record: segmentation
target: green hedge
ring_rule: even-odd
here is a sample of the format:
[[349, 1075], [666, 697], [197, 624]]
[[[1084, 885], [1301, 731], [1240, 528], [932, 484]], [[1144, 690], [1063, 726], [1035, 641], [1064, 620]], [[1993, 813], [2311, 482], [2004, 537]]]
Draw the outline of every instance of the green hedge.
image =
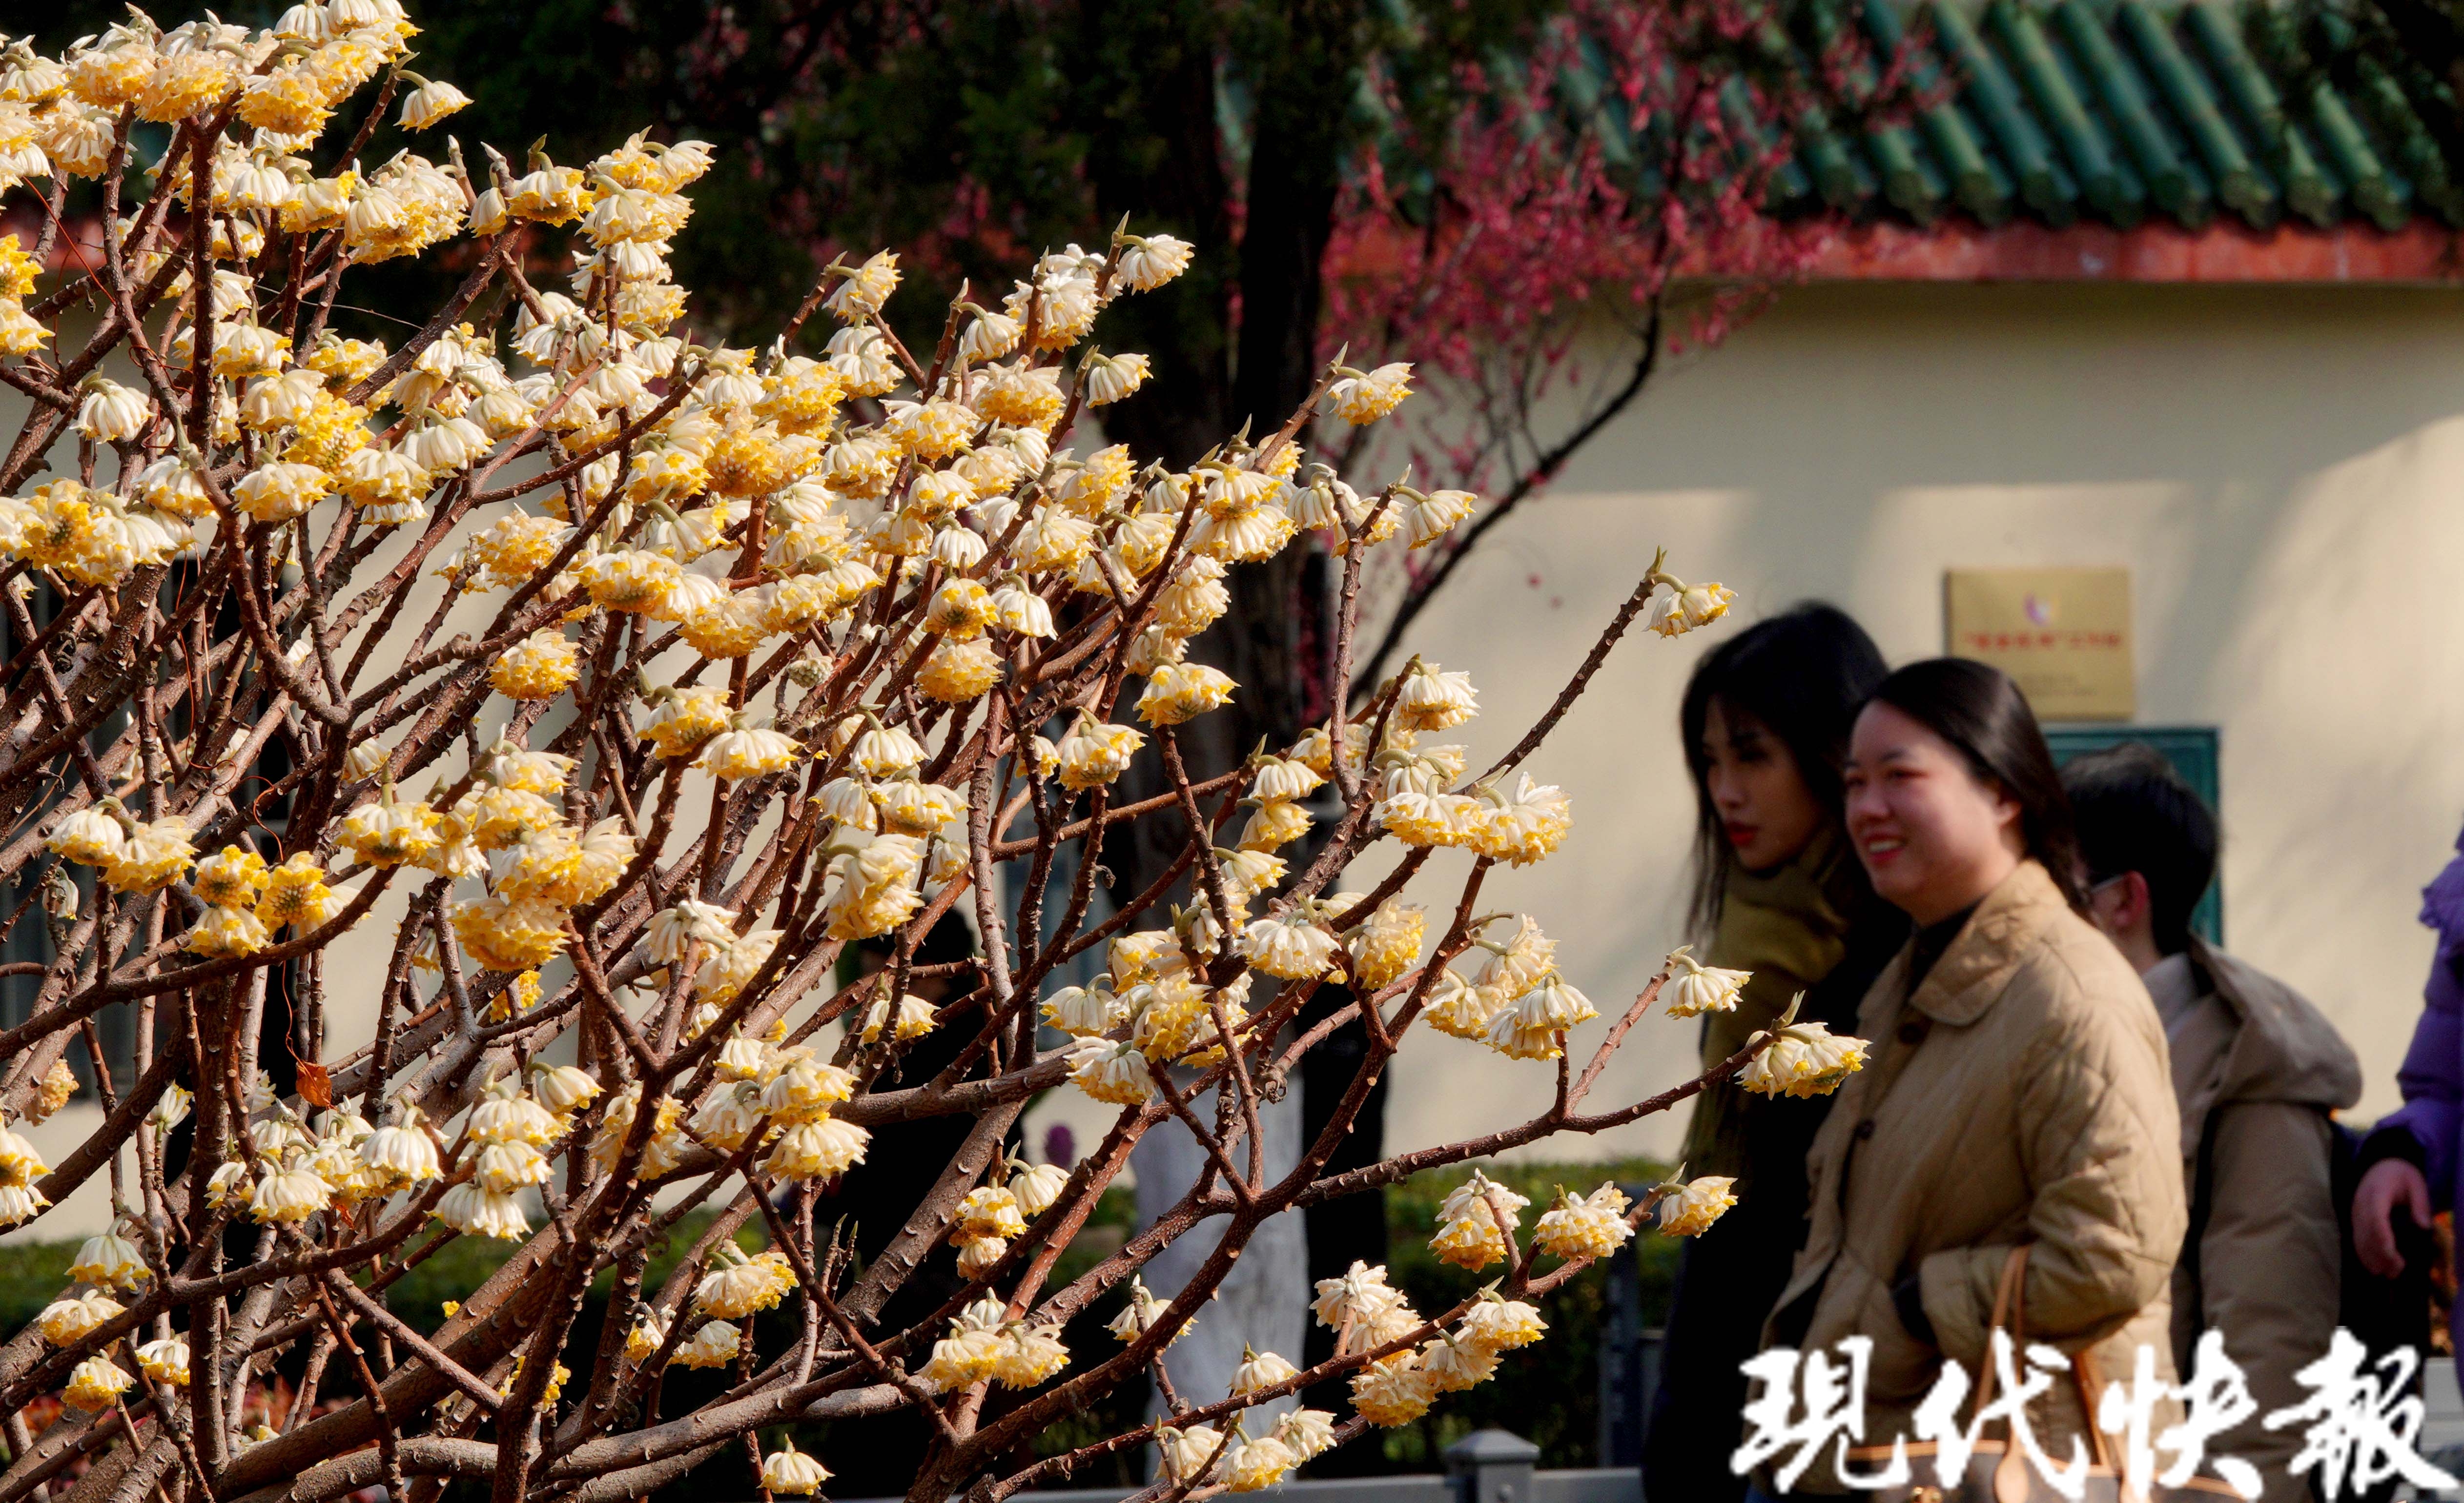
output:
[[0, 1340], [12, 1336], [33, 1320], [66, 1287], [66, 1272], [79, 1244], [20, 1241], [0, 1244]]
[[[1598, 1366], [1605, 1318], [1605, 1272], [1596, 1266], [1538, 1301], [1550, 1332], [1542, 1342], [1503, 1355], [1496, 1378], [1468, 1391], [1443, 1396], [1422, 1421], [1382, 1432], [1385, 1457], [1395, 1471], [1435, 1471], [1442, 1448], [1473, 1430], [1499, 1427], [1538, 1444], [1544, 1468], [1597, 1466]], [[1478, 1274], [1439, 1262], [1428, 1247], [1442, 1198], [1471, 1173], [1468, 1166], [1419, 1175], [1387, 1192], [1390, 1280], [1410, 1293], [1415, 1308], [1427, 1312], [1449, 1307], [1496, 1276], [1496, 1267]], [[1636, 1159], [1584, 1164], [1482, 1165], [1488, 1177], [1532, 1201], [1522, 1216], [1527, 1232], [1561, 1187], [1585, 1193], [1605, 1181], [1653, 1183], [1667, 1175], [1667, 1165]], [[1678, 1247], [1673, 1239], [1645, 1232], [1635, 1243], [1645, 1326], [1661, 1325], [1675, 1275]]]

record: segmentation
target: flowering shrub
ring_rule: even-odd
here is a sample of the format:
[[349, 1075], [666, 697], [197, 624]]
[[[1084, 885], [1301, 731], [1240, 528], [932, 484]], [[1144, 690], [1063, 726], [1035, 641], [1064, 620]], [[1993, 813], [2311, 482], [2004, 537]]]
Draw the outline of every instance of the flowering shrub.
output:
[[[1344, 664], [1367, 551], [1428, 545], [1468, 513], [1462, 491], [1353, 490], [1301, 448], [1313, 419], [1374, 423], [1408, 398], [1410, 367], [1328, 368], [1308, 403], [1259, 443], [1233, 437], [1183, 473], [1065, 443], [1085, 412], [1139, 389], [1147, 361], [1093, 342], [1105, 307], [1178, 275], [1192, 248], [1160, 234], [1044, 255], [996, 306], [957, 301], [935, 337], [909, 340], [881, 317], [898, 259], [840, 260], [768, 352], [697, 344], [665, 258], [710, 151], [639, 137], [589, 163], [358, 156], [381, 116], [426, 131], [468, 100], [401, 68], [413, 28], [390, 0], [299, 6], [272, 32], [133, 19], [55, 60], [18, 43], [0, 57], [0, 163], [45, 212], [34, 247], [0, 240], [2, 376], [33, 404], [0, 478], [11, 666], [0, 763], [7, 864], [55, 945], [30, 1018], [0, 1034], [0, 1110], [37, 1122], [67, 1102], [78, 1049], [102, 1079], [102, 1123], [56, 1165], [0, 1119], [0, 1225], [24, 1226], [106, 1170], [118, 1223], [81, 1247], [60, 1296], [0, 1351], [11, 1497], [84, 1460], [91, 1491], [304, 1500], [486, 1475], [498, 1495], [636, 1496], [735, 1447], [774, 1494], [815, 1492], [827, 1458], [757, 1446], [760, 1426], [919, 1409], [934, 1425], [913, 1494], [999, 1497], [1153, 1436], [1179, 1483], [1254, 1490], [1372, 1425], [1404, 1425], [1546, 1333], [1532, 1298], [1624, 1243], [1659, 1202], [1666, 1231], [1698, 1231], [1727, 1203], [1723, 1183], [1564, 1196], [1528, 1230], [1525, 1198], [1477, 1176], [1445, 1201], [1432, 1248], [1495, 1282], [1450, 1309], [1421, 1313], [1367, 1266], [1316, 1291], [1337, 1355], [1313, 1370], [1255, 1353], [1224, 1395], [1174, 1396], [1172, 1419], [1001, 1472], [1022, 1440], [1156, 1360], [1268, 1216], [1558, 1133], [1593, 1133], [1667, 1107], [1707, 1082], [1598, 1112], [1586, 1098], [1660, 979], [1575, 1069], [1567, 1032], [1597, 1016], [1533, 918], [1477, 911], [1485, 872], [1550, 857], [1572, 813], [1522, 766], [1635, 619], [1673, 637], [1724, 613], [1729, 595], [1652, 570], [1522, 743], [1480, 773], [1438, 736], [1479, 712], [1467, 676], [1417, 661], [1295, 745], [1194, 779], [1177, 730], [1242, 690], [1187, 649], [1226, 608], [1225, 572], [1313, 536], [1345, 557]], [[1420, 1021], [1557, 1075], [1555, 1103], [1529, 1123], [1337, 1175], [1323, 1167], [1402, 1035]], [[916, 1165], [918, 1209], [861, 1268], [814, 1203], [886, 1124], [957, 1116], [971, 1128], [949, 1163]], [[1143, 1133], [1173, 1118], [1199, 1137], [1211, 1165], [1167, 1215], [1059, 1288], [1054, 1264]], [[1356, 1017], [1373, 1041], [1348, 1100], [1288, 1174], [1265, 1173], [1257, 1113], [1309, 1050]], [[390, 347], [327, 327], [356, 267], [419, 253], [451, 258], [461, 286]], [[430, 1335], [390, 1313], [384, 1289], [451, 1237], [502, 1238], [519, 1250]], [[1005, 1163], [1001, 1147], [1031, 1098], [1059, 1089], [1118, 1107], [1111, 1131], [1076, 1166]], [[1755, 1067], [1766, 1090], [1825, 1090], [1857, 1062], [1855, 1043], [1793, 1025], [1705, 1078]], [[1091, 924], [1099, 839], [1135, 820], [1179, 843], [1167, 876]], [[241, 1430], [236, 1394], [305, 1344], [297, 1424]], [[967, 1283], [937, 1311], [900, 1326], [882, 1312], [943, 1241]], [[292, 1097], [253, 1068], [272, 994], [287, 991], [305, 1057]], [[1206, 1217], [1224, 1218], [1201, 1272], [1167, 1297], [1139, 1270]], [[1243, 1426], [1253, 1406], [1348, 1374], [1354, 1407]], [[566, 291], [535, 284], [523, 251], [536, 226], [580, 232]], [[920, 1086], [883, 1083], [916, 1038], [963, 1033], [954, 1062]], [[690, 1209], [717, 1211], [664, 1283], [645, 1280], [651, 1244]], [[603, 1274], [616, 1290], [588, 1371], [564, 1365], [586, 1293]], [[93, 1020], [114, 1006], [138, 1013], [137, 1073], [114, 1079]], [[922, 965], [916, 943], [950, 914], [972, 922], [981, 960]], [[102, 198], [99, 246], [63, 241], [64, 185], [83, 177]], [[687, 1414], [661, 1412], [667, 1368], [714, 1369], [727, 1386]], [[376, 1016], [371, 1047], [318, 1062], [335, 1007]], [[391, 925], [383, 969], [325, 965], [339, 936]], [[1391, 839], [1401, 860], [1370, 892], [1335, 890], [1353, 859]], [[1434, 913], [1400, 894], [1451, 848], [1453, 902]], [[1115, 1346], [1072, 1352], [1063, 1323], [1102, 1302]], [[756, 1350], [753, 1318], [786, 1308], [800, 1322], [784, 1351]], [[886, 944], [886, 969], [836, 986], [845, 945]], [[1171, 792], [1130, 801], [1113, 785], [1150, 757]], [[1327, 986], [1351, 999], [1305, 1031], [1292, 1020]], [[132, 150], [139, 120], [172, 127], [159, 162]], [[812, 314], [837, 323], [821, 355], [794, 353]], [[423, 572], [448, 580], [444, 606], [409, 609]], [[53, 1394], [67, 1407], [39, 1437], [23, 1416]], [[1060, 967], [1093, 952], [1101, 976], [1059, 987]], [[59, 251], [70, 274], [38, 296], [37, 270]], [[438, 640], [455, 604], [485, 624]]]

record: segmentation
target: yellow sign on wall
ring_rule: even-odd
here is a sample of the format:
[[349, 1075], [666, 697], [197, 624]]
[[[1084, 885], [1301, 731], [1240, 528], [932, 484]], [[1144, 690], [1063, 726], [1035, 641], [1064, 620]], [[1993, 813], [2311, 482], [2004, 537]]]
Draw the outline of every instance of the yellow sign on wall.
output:
[[1953, 569], [1946, 577], [1947, 651], [1997, 665], [2018, 682], [2040, 721], [2128, 720], [2136, 713], [2128, 570], [2112, 568]]

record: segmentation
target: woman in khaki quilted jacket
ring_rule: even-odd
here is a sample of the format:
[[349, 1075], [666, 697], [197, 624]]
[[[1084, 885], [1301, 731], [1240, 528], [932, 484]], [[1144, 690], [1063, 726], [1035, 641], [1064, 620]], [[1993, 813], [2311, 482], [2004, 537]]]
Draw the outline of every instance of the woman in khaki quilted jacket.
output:
[[[2168, 1280], [2186, 1228], [2177, 1114], [2160, 1023], [2137, 974], [2080, 913], [2068, 807], [2043, 737], [2016, 686], [1996, 669], [1958, 659], [1914, 664], [1887, 678], [1856, 724], [1845, 772], [1847, 829], [1880, 896], [1908, 913], [1918, 931], [1865, 995], [1858, 1033], [1872, 1042], [1867, 1065], [1845, 1083], [1809, 1155], [1812, 1232], [1764, 1332], [1765, 1345], [1831, 1351], [1845, 1338], [1870, 1339], [1863, 1444], [1915, 1436], [1914, 1413], [1948, 1359], [1982, 1374], [1996, 1281], [2014, 1245], [2027, 1244], [2024, 1337], [2087, 1359], [2080, 1375], [2097, 1384], [2130, 1378], [2141, 1346], [2169, 1383]], [[2089, 1424], [2078, 1386], [2064, 1373], [2028, 1409], [2036, 1439], [2058, 1464]], [[1841, 1492], [1826, 1448], [1793, 1491]], [[1779, 1491], [1768, 1465], [1756, 1486]]]

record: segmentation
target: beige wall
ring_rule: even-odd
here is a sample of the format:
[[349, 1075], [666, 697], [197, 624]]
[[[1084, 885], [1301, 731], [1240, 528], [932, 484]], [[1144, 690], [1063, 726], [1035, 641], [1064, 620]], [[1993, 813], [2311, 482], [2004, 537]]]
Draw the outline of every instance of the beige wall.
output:
[[[2358, 1116], [2387, 1110], [2431, 946], [2413, 917], [2464, 814], [2464, 295], [2432, 291], [1835, 285], [1796, 292], [1722, 348], [1682, 362], [1586, 453], [1552, 493], [1500, 528], [1424, 619], [1412, 646], [1476, 678], [1486, 713], [1468, 730], [1479, 767], [1539, 711], [1661, 542], [1678, 573], [1736, 587], [1744, 621], [1810, 596], [1831, 599], [1862, 619], [1894, 664], [1943, 650], [1942, 571], [1962, 565], [2126, 564], [2133, 572], [2141, 721], [2221, 728], [2226, 938], [2231, 948], [2293, 981], [2337, 1022], [2361, 1055], [2369, 1085]], [[1558, 940], [1563, 970], [1614, 1016], [1678, 934], [1689, 803], [1673, 724], [1683, 676], [1718, 629], [1672, 643], [1641, 637], [1622, 648], [1532, 766], [1573, 795], [1577, 828], [1553, 860], [1492, 880], [1483, 904], [1529, 906]], [[1434, 1035], [1406, 1049], [1389, 1141], [1406, 1148], [1506, 1122], [1547, 1103], [1550, 1073]], [[1595, 1104], [1621, 1104], [1686, 1075], [1693, 1029], [1659, 1018], [1638, 1031]], [[1681, 1122], [1640, 1122], [1596, 1150], [1671, 1148]]]

